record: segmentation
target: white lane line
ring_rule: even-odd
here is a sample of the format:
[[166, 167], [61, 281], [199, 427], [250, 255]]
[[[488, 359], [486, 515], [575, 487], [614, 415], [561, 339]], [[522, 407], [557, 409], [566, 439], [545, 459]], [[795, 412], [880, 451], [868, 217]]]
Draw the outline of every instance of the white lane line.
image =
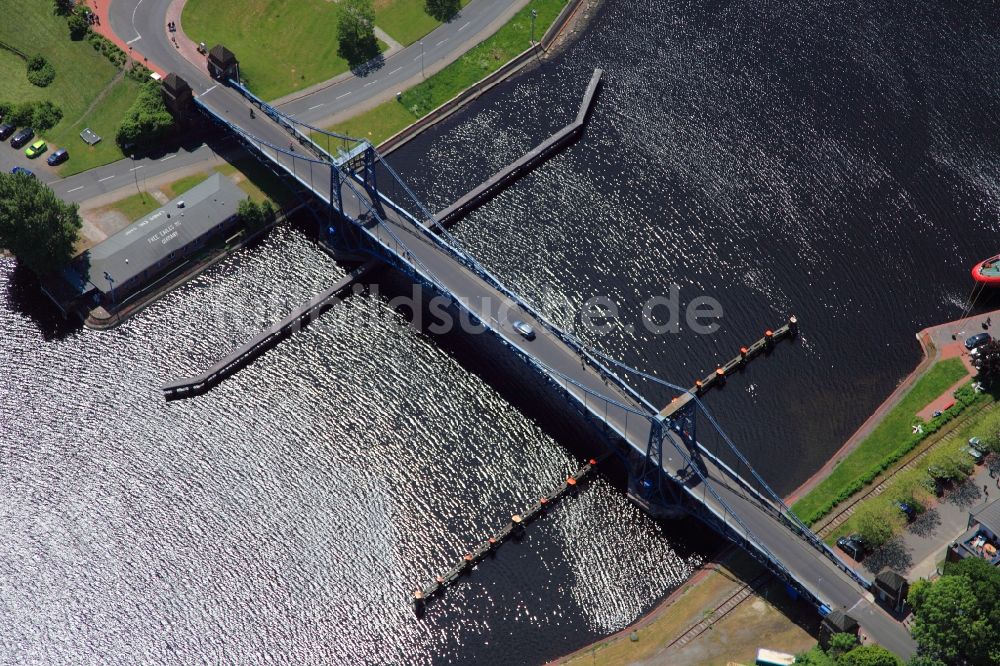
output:
[[111, 179], [115, 177], [115, 175], [111, 175], [111, 176], [106, 177], [98, 180], [97, 182], [103, 182]]
[[324, 105], [324, 103], [320, 103], [320, 104], [315, 105], [308, 108], [308, 110], [313, 110], [318, 108]]
[[364, 87], [368, 87], [377, 83], [378, 81], [379, 80], [374, 80], [364, 84], [363, 88]]
[[446, 39], [439, 41], [436, 45], [435, 43], [435, 47], [439, 46], [447, 42], [448, 41], [447, 37]]
[[335, 99], [339, 99], [338, 100], [351, 94], [353, 93], [350, 91], [348, 92], [343, 94], [335, 98]]
[[169, 160], [174, 158], [178, 155], [174, 154], [172, 155], [170, 155], [159, 160], [161, 162]]
[[402, 68], [400, 67], [398, 68], [397, 68], [388, 73], [388, 76], [390, 76], [395, 73], [400, 71]]
[[139, 39], [141, 36], [139, 32], [135, 26], [136, 18], [136, 14], [138, 10], [140, 5], [142, 4], [143, 0], [139, 0], [135, 7], [133, 11], [132, 18], [132, 26], [136, 33], [138, 37], [135, 39]]
[[138, 41], [142, 38], [141, 35], [140, 35], [135, 38], [126, 42], [127, 45], [130, 45], [137, 41]]
[[417, 55], [414, 59], [414, 61], [420, 60], [422, 57], [422, 53], [421, 55]]
[[77, 191], [78, 191], [84, 188], [84, 186], [80, 186], [75, 188], [74, 188], [67, 191], [67, 194], [70, 193]]
[[471, 22], [466, 22], [465, 24], [458, 29], [458, 31], [462, 31], [463, 30], [470, 25]]
[[213, 90], [218, 87], [218, 84], [214, 85], [203, 92], [205, 93], [202, 93], [202, 96], [206, 95]]
[[144, 168], [145, 165], [140, 165], [130, 169], [129, 171], [132, 172], [139, 169]]

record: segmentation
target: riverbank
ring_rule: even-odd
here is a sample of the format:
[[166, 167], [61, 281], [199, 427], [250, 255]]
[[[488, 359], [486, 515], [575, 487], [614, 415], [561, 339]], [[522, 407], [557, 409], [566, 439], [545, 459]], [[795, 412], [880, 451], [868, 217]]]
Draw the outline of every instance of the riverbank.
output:
[[[707, 563], [685, 584], [630, 626], [607, 638], [556, 660], [560, 664], [630, 664], [654, 661], [667, 663], [712, 664], [731, 662], [752, 663], [756, 647], [767, 647], [793, 653], [807, 649], [815, 642], [819, 619], [813, 611], [790, 602], [779, 583], [777, 595], [764, 594], [767, 585], [754, 584], [763, 570], [745, 554], [735, 548], [729, 548]], [[1000, 322], [1000, 310], [923, 329], [916, 334], [923, 354], [917, 366], [876, 409], [826, 464], [785, 499], [790, 504], [815, 489], [850, 454], [883, 423], [886, 417], [906, 399], [917, 384], [942, 361], [961, 359], [963, 371], [958, 383], [968, 382], [972, 369], [964, 352], [964, 337], [987, 329], [986, 322], [996, 315]], [[914, 411], [942, 403], [955, 387], [955, 381], [943, 380], [944, 392], [930, 397]], [[772, 607], [769, 597], [779, 609], [777, 616], [764, 610]], [[739, 600], [729, 609], [723, 605], [731, 597]], [[760, 586], [761, 593], [747, 589]], [[724, 616], [719, 616], [720, 606], [725, 609]], [[737, 554], [747, 561], [740, 564]], [[778, 582], [768, 575], [771, 585]]]

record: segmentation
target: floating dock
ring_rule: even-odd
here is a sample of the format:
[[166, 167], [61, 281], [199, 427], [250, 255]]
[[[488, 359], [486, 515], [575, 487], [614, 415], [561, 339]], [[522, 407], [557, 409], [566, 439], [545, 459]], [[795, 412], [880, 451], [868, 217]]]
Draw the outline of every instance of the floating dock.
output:
[[347, 292], [354, 283], [379, 266], [382, 262], [370, 260], [346, 275], [336, 283], [293, 311], [284, 318], [259, 334], [198, 375], [166, 383], [161, 388], [167, 400], [183, 398], [203, 393], [243, 367], [289, 334], [299, 330], [315, 319], [326, 309], [333, 306], [338, 298]]
[[[329, 307], [356, 282], [382, 264], [374, 259], [368, 261], [264, 331], [198, 375], [165, 383], [161, 388], [167, 400], [181, 399], [204, 393], [248, 364], [289, 334], [301, 329]], [[436, 215], [437, 220], [443, 227], [449, 227], [492, 198], [509, 185], [535, 168], [554, 154], [578, 139], [586, 124], [603, 76], [603, 70], [595, 69], [582, 101], [575, 120]], [[432, 219], [424, 224], [436, 233]]]
[[532, 170], [568, 145], [576, 141], [582, 133], [587, 121], [603, 77], [603, 70], [595, 69], [580, 106], [575, 120], [526, 153], [522, 156], [447, 207], [436, 214], [437, 219], [445, 226], [454, 223], [491, 199], [512, 183]]
[[543, 515], [556, 502], [567, 494], [575, 492], [583, 481], [595, 471], [598, 463], [597, 459], [590, 459], [587, 463], [548, 494], [543, 496], [522, 514], [514, 514], [509, 522], [499, 532], [473, 547], [453, 566], [443, 573], [438, 575], [428, 584], [415, 590], [411, 596], [416, 614], [422, 613], [427, 602], [461, 579], [462, 575], [469, 573], [479, 561], [494, 553], [501, 544], [511, 538], [519, 539], [523, 533], [525, 526]]

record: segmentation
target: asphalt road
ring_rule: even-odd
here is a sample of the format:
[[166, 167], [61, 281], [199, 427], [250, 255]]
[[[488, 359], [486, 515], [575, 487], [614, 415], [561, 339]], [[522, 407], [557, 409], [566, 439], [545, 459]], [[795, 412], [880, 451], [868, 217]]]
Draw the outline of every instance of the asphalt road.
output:
[[[526, 4], [529, 0], [473, 0], [451, 22], [441, 25], [418, 42], [394, 54], [364, 76], [348, 76], [325, 88], [281, 104], [281, 110], [305, 122], [315, 124], [332, 115], [393, 94], [408, 87], [422, 78], [422, 72], [429, 75], [455, 59], [492, 32]], [[111, 26], [114, 32], [151, 61], [182, 76], [199, 92], [191, 78], [193, 65], [182, 56], [170, 41], [166, 27], [169, 2], [152, 0], [113, 0], [110, 9]], [[207, 76], [204, 66], [199, 63], [197, 70]]]
[[[469, 304], [483, 320], [493, 321], [497, 334], [544, 366], [543, 370], [622, 433], [641, 454], [646, 449], [649, 425], [612, 403], [597, 404], [581, 387], [644, 411], [634, 398], [604, 379], [590, 364], [581, 361], [580, 353], [545, 328], [530, 312], [508, 307], [508, 300], [495, 288], [457, 260], [451, 254], [388, 209], [387, 226], [368, 226], [371, 234], [401, 256], [427, 278], [443, 286], [447, 292]], [[819, 598], [832, 607], [846, 609], [879, 643], [905, 657], [913, 653], [915, 645], [905, 628], [868, 600], [862, 588], [762, 506], [759, 498], [748, 494], [708, 460], [709, 481], [701, 484], [701, 500], [719, 515], [727, 515], [726, 504], [742, 519], [742, 525], [730, 525], [739, 532], [749, 529], [768, 552]], [[164, 33], [166, 3], [119, 0], [113, 10], [112, 26], [125, 37], [130, 26], [141, 35], [143, 55], [186, 78], [202, 102], [218, 115], [259, 140], [284, 149], [291, 139], [285, 130], [261, 113], [251, 120], [244, 100], [233, 89], [218, 85], [176, 52]], [[306, 158], [301, 149], [288, 154], [261, 145], [264, 153], [329, 202], [329, 166]], [[293, 103], [295, 108], [318, 104], [360, 84], [358, 79], [352, 79]], [[351, 89], [355, 104], [364, 95], [373, 95], [376, 87], [384, 89], [397, 85], [388, 72], [382, 80], [373, 79], [372, 85]], [[367, 205], [365, 194], [345, 191], [344, 206], [356, 218]], [[511, 314], [533, 325], [537, 336], [528, 341], [511, 328]], [[664, 465], [675, 474], [681, 466], [680, 456], [664, 450]], [[386, 61], [402, 68], [409, 56], [413, 70], [413, 46]], [[463, 24], [460, 20], [438, 30], [459, 30]], [[437, 48], [449, 49], [439, 35]], [[718, 497], [703, 491], [710, 486]], [[485, 0], [470, 5], [488, 4]], [[436, 30], [426, 42], [438, 35]]]

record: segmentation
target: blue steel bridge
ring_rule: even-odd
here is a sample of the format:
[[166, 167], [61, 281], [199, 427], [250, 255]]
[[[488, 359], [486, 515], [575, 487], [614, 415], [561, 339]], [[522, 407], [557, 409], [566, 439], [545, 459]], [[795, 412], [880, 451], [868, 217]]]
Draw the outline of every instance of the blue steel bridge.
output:
[[[239, 137], [258, 158], [292, 185], [321, 221], [321, 241], [336, 247], [351, 235], [375, 255], [434, 292], [448, 298], [534, 368], [606, 436], [607, 442], [625, 461], [630, 474], [630, 495], [652, 514], [665, 514], [682, 507], [746, 550], [823, 613], [841, 609], [856, 619], [871, 638], [901, 656], [910, 656], [916, 648], [906, 629], [873, 602], [870, 582], [846, 564], [791, 512], [729, 439], [697, 396], [590, 349], [573, 335], [559, 328], [472, 257], [415, 195], [370, 143], [310, 126], [275, 109], [232, 80], [220, 85], [203, 76], [192, 84], [205, 91], [195, 96], [195, 105], [220, 126]], [[753, 479], [744, 479], [697, 439], [698, 423], [716, 429], [729, 457]], [[651, 381], [676, 392], [677, 397], [665, 409], [652, 404], [634, 387]], [[532, 325], [537, 335], [528, 341], [511, 327], [516, 319]], [[599, 82], [598, 71], [587, 94], [593, 94]]]

